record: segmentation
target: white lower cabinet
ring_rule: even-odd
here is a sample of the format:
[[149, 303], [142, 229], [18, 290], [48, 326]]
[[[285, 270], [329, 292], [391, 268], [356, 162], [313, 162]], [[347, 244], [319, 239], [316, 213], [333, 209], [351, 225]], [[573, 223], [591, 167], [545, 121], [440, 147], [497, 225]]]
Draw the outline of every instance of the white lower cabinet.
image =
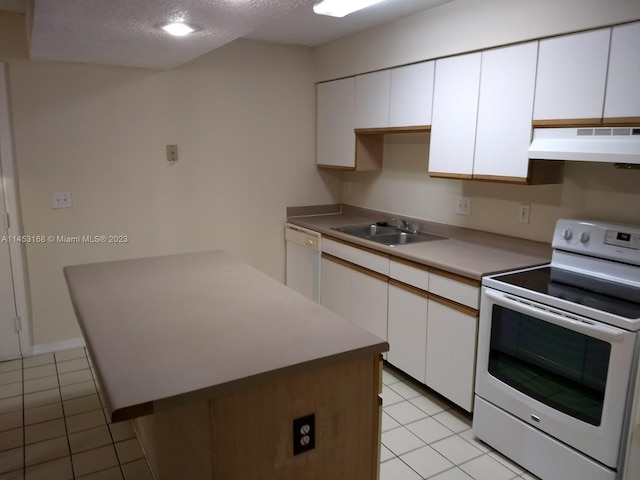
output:
[[388, 341], [391, 347], [386, 358], [390, 363], [425, 384], [425, 371], [426, 359], [428, 302], [427, 295], [417, 289], [412, 291], [411, 287], [398, 284], [392, 280], [389, 285], [388, 326]]
[[321, 260], [321, 287], [320, 304], [340, 316], [346, 319], [350, 319], [351, 314], [350, 273], [350, 269], [343, 264], [330, 260], [323, 256]]
[[[383, 256], [339, 242], [328, 239], [323, 241], [323, 253], [321, 263], [321, 305], [379, 337], [388, 341], [391, 348], [386, 356], [388, 362], [468, 411], [472, 412], [475, 374], [479, 282], [450, 274], [408, 261]], [[358, 262], [368, 267], [361, 266], [352, 262]]]
[[390, 348], [387, 358], [388, 362], [444, 396], [469, 412], [473, 410], [473, 401], [478, 314], [479, 282], [409, 262], [392, 259], [390, 265], [388, 312], [388, 340]]
[[324, 255], [321, 262], [321, 304], [330, 310], [346, 319], [351, 321], [382, 339], [387, 340], [387, 316], [388, 282], [385, 276], [358, 267], [335, 258]]
[[387, 341], [387, 319], [388, 297], [388, 281], [377, 276], [355, 270], [351, 270], [351, 283], [351, 321], [352, 321], [366, 330]]
[[426, 368], [425, 383], [429, 386], [461, 407], [468, 411], [472, 411], [474, 387], [477, 328], [478, 321], [477, 312], [430, 299], [426, 339]]

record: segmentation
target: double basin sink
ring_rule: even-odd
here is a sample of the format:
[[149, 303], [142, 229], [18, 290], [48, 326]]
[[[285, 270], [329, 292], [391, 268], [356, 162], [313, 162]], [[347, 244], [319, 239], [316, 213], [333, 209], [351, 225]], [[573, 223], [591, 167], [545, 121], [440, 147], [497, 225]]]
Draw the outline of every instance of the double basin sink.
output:
[[425, 242], [437, 240], [443, 240], [446, 238], [435, 235], [422, 232], [417, 232], [407, 231], [399, 227], [387, 224], [386, 222], [379, 222], [371, 224], [359, 224], [340, 227], [334, 227], [333, 230], [389, 246], [401, 245]]

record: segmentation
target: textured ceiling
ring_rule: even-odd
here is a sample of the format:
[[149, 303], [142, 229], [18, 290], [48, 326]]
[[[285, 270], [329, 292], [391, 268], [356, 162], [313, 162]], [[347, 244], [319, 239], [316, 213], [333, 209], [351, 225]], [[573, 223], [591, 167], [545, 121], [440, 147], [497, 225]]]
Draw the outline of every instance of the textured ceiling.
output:
[[[0, 10], [22, 12], [27, 1], [32, 1], [30, 51], [31, 59], [122, 65], [156, 68], [172, 68], [240, 38], [308, 46], [314, 46], [424, 10], [452, 0], [386, 0], [379, 4], [340, 19], [315, 15], [311, 7], [318, 0], [0, 0]], [[199, 31], [187, 37], [172, 37], [158, 29], [158, 25], [180, 19], [199, 27]]]
[[[312, 5], [312, 0], [83, 0], [35, 0], [34, 5], [30, 55], [32, 59], [114, 64], [158, 68], [171, 68], [217, 48], [252, 31], [261, 24], [285, 15], [301, 5]], [[171, 37], [156, 27], [161, 24], [181, 19], [200, 28], [198, 32], [183, 38]]]

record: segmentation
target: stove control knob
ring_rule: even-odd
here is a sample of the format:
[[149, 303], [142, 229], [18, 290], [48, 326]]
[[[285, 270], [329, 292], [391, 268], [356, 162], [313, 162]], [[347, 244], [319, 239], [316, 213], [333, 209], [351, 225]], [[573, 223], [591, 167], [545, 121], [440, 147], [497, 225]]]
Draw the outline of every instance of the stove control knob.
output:
[[573, 232], [569, 229], [564, 229], [562, 232], [562, 238], [567, 241], [568, 241], [572, 238], [573, 234]]
[[585, 232], [581, 232], [579, 240], [581, 243], [585, 244], [589, 241], [590, 237], [590, 236], [589, 232], [583, 231]]

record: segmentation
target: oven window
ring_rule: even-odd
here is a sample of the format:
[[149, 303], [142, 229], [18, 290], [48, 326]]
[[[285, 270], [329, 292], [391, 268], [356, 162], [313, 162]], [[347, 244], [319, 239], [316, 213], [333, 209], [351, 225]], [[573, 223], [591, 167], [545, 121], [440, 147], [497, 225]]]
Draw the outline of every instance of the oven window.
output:
[[489, 360], [489, 373], [500, 380], [527, 395], [557, 410], [593, 425], [600, 425], [611, 349], [611, 345], [605, 342], [494, 304], [492, 315], [491, 340]]

